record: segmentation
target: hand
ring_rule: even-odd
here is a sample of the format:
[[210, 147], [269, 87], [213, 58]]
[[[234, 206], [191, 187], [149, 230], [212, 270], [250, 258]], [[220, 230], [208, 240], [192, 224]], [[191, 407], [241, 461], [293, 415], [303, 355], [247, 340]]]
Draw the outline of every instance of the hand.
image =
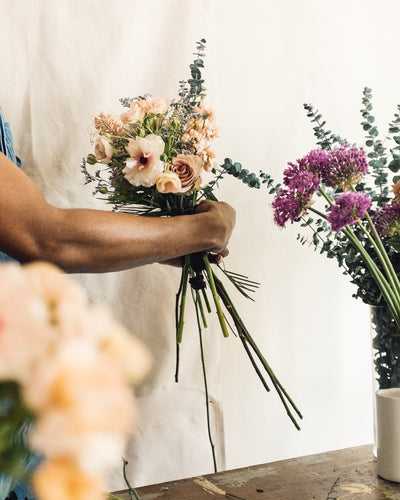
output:
[[225, 257], [227, 256], [229, 252], [227, 246], [235, 224], [236, 218], [236, 212], [230, 205], [224, 202], [216, 202], [208, 200], [204, 200], [199, 203], [196, 209], [196, 214], [203, 214], [207, 215], [204, 230], [209, 233], [212, 242], [207, 250], [212, 253]]
[[[173, 267], [182, 268], [185, 260], [184, 257], [175, 257], [177, 258], [170, 259], [163, 261], [159, 262], [159, 264], [168, 265]], [[208, 253], [209, 261], [211, 263], [218, 264], [222, 262], [223, 256], [220, 254], [216, 254]]]

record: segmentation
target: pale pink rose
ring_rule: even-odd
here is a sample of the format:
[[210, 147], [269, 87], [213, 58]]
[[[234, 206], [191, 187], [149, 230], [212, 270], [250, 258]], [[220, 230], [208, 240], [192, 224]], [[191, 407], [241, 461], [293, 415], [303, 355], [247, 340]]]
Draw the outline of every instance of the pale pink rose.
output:
[[156, 114], [162, 114], [166, 112], [167, 111], [170, 104], [170, 101], [164, 98], [150, 96], [148, 97], [147, 97], [144, 103], [144, 109], [145, 109], [147, 113]]
[[47, 462], [42, 463], [34, 472], [32, 478], [32, 483], [36, 496], [42, 500], [104, 500], [108, 497], [102, 489], [103, 483], [100, 478], [90, 476], [82, 472], [78, 464], [72, 460], [64, 458], [58, 458]]
[[179, 175], [169, 170], [166, 170], [157, 177], [156, 182], [156, 187], [157, 191], [164, 194], [169, 193], [180, 193], [182, 188], [182, 184]]
[[126, 113], [121, 114], [120, 118], [123, 123], [128, 124], [132, 124], [143, 119], [146, 113], [146, 108], [145, 99], [141, 99], [139, 100], [135, 100], [131, 102], [129, 111], [125, 112]]
[[94, 152], [96, 159], [98, 163], [107, 164], [111, 161], [113, 153], [113, 148], [111, 144], [107, 138], [103, 136], [98, 136], [95, 143]]
[[182, 193], [186, 192], [193, 188], [201, 174], [203, 163], [202, 159], [197, 156], [193, 155], [189, 155], [179, 154], [177, 157], [173, 158], [171, 169], [171, 171], [177, 174], [181, 182], [182, 187], [180, 191]]
[[161, 137], [153, 134], [150, 134], [143, 138], [138, 136], [136, 139], [130, 139], [126, 149], [130, 156], [126, 161], [126, 166], [123, 170], [125, 177], [132, 185], [149, 187], [155, 184], [157, 176], [162, 172], [163, 164], [159, 159], [164, 150], [165, 145]]

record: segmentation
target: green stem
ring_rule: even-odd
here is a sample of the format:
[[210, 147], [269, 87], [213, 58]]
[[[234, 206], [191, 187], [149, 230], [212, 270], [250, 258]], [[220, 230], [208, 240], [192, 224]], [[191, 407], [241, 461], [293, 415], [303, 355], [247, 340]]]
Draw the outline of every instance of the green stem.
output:
[[383, 275], [370, 256], [351, 229], [347, 225], [343, 230], [343, 231], [349, 239], [358, 250], [366, 265], [370, 271], [388, 306], [393, 315], [394, 319], [399, 327], [400, 329], [400, 312], [396, 305], [396, 297], [388, 282]]
[[207, 322], [207, 321], [204, 310], [200, 294], [196, 290], [196, 298], [198, 302], [199, 308], [200, 313], [204, 329], [208, 327]]
[[179, 316], [177, 326], [176, 341], [179, 345], [182, 341], [183, 330], [184, 324], [184, 315], [186, 299], [187, 287], [189, 274], [190, 262], [190, 255], [185, 255], [185, 261], [184, 266], [182, 270], [182, 285], [180, 303], [179, 312]]
[[384, 248], [379, 245], [377, 240], [373, 238], [360, 221], [358, 225], [366, 236], [370, 242], [373, 246], [376, 253], [380, 261], [391, 286], [393, 293], [393, 299], [396, 303], [398, 309], [400, 310], [400, 297], [398, 284], [398, 280], [390, 261]]
[[400, 283], [398, 277], [391, 261], [377, 232], [376, 228], [371, 219], [370, 215], [367, 212], [366, 218], [370, 227], [375, 241], [385, 261], [390, 273], [391, 279], [399, 297], [400, 297]]
[[[199, 302], [200, 296], [198, 291], [196, 290], [193, 299], [195, 306], [196, 314], [196, 318], [198, 327], [200, 347], [202, 369], [205, 392], [206, 404], [206, 408], [207, 428], [209, 441], [211, 448], [214, 470], [215, 474], [217, 471], [217, 466], [216, 461], [215, 448], [212, 437], [211, 432], [211, 424], [209, 406], [209, 400], [207, 379], [206, 372], [204, 353], [201, 324], [200, 325], [199, 306]], [[192, 289], [192, 294], [194, 295], [194, 291]]]
[[210, 287], [214, 301], [216, 309], [217, 314], [220, 324], [224, 337], [228, 337], [229, 335], [224, 316], [221, 308], [217, 291], [215, 285], [214, 281], [214, 277], [207, 254], [203, 253], [203, 259], [205, 266]]
[[140, 498], [137, 493], [136, 491], [131, 485], [127, 477], [126, 470], [128, 463], [124, 458], [123, 461], [123, 475], [125, 482], [128, 487], [129, 494], [130, 500], [136, 499], [134, 500], [140, 500]]
[[[233, 304], [222, 282], [214, 275], [214, 279], [218, 290], [218, 293], [226, 308], [234, 322], [246, 351], [254, 367], [255, 363], [254, 360], [248, 348], [247, 343], [250, 345], [264, 368], [268, 374], [283, 404], [290, 419], [297, 429], [300, 429], [287, 403], [287, 401], [301, 419], [303, 416], [280, 382], [264, 357], [243, 323], [241, 318]], [[264, 387], [268, 387], [260, 371], [256, 369], [256, 372], [264, 386]]]

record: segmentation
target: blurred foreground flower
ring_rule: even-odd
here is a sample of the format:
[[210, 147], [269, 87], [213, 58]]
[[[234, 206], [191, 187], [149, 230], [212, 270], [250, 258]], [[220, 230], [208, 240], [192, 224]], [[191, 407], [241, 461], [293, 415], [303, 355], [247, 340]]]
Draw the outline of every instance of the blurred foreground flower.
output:
[[[100, 500], [106, 497], [104, 479], [108, 469], [119, 464], [124, 453], [125, 442], [135, 423], [135, 401], [130, 385], [144, 376], [150, 367], [150, 357], [143, 345], [113, 319], [110, 311], [103, 307], [90, 304], [82, 288], [57, 268], [49, 264], [36, 263], [25, 266], [4, 263], [0, 268], [0, 470], [16, 480], [23, 479], [31, 483], [39, 500]], [[24, 466], [31, 452], [44, 458], [34, 471], [28, 472]], [[28, 432], [23, 437], [21, 431], [28, 427]]]

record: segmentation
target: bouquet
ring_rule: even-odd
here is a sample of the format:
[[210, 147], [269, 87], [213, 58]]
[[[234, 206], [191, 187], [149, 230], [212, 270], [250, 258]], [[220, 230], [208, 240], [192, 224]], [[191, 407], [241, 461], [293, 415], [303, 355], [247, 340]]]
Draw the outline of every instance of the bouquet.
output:
[[[126, 111], [117, 117], [100, 113], [94, 120], [95, 133], [94, 144], [94, 154], [89, 154], [82, 164], [86, 182], [95, 182], [94, 193], [114, 205], [113, 209], [142, 216], [155, 217], [167, 217], [193, 213], [200, 199], [217, 200], [214, 191], [225, 174], [233, 175], [250, 187], [260, 188], [259, 178], [228, 158], [218, 168], [212, 143], [218, 135], [213, 110], [206, 104], [205, 93], [201, 71], [204, 65], [205, 39], [197, 44], [196, 58], [190, 66], [191, 78], [180, 82], [178, 97], [173, 100], [147, 95], [120, 100]], [[208, 253], [186, 255], [182, 268], [181, 280], [176, 300], [176, 324], [177, 366], [175, 378], [178, 382], [179, 348], [183, 335], [186, 300], [189, 288], [194, 302], [200, 337], [203, 328], [207, 327], [207, 313], [211, 313], [213, 303], [224, 336], [228, 337], [230, 328], [235, 330], [265, 388], [270, 389], [261, 370], [266, 370], [292, 421], [298, 426], [290, 407], [301, 417], [300, 413], [277, 378], [244, 325], [222, 281], [224, 277], [244, 296], [249, 297], [258, 284], [245, 276], [227, 270], [222, 266], [218, 266], [219, 276], [211, 267]], [[102, 167], [93, 173], [87, 165], [97, 165]], [[207, 383], [204, 369], [204, 378], [208, 411]], [[233, 326], [229, 326], [227, 317], [232, 318]]]
[[31, 485], [39, 500], [102, 500], [106, 499], [104, 478], [110, 467], [118, 466], [135, 418], [135, 404], [131, 384], [139, 381], [149, 369], [150, 356], [140, 342], [115, 321], [108, 309], [90, 304], [82, 288], [51, 264], [38, 263], [22, 266], [11, 263], [0, 266], [0, 480], [1, 498], [5, 498], [18, 480], [23, 480]]
[[[313, 124], [318, 147], [294, 162], [289, 163], [284, 173], [283, 185], [277, 184], [268, 173], [261, 172], [262, 181], [275, 197], [272, 204], [276, 224], [283, 228], [288, 223], [298, 222], [302, 228], [310, 230], [311, 237], [298, 234], [298, 238], [302, 244], [308, 242], [329, 258], [335, 258], [356, 287], [355, 297], [360, 297], [366, 304], [383, 307], [375, 324], [376, 336], [374, 340], [376, 373], [380, 388], [398, 386], [400, 378], [400, 285], [398, 272], [400, 265], [400, 174], [400, 108], [399, 105], [384, 140], [380, 139], [373, 113], [371, 88], [364, 88], [361, 113], [363, 118], [361, 125], [366, 133], [365, 148], [354, 145], [327, 129], [320, 113], [307, 103], [304, 107]], [[392, 141], [385, 145], [385, 140]]]

